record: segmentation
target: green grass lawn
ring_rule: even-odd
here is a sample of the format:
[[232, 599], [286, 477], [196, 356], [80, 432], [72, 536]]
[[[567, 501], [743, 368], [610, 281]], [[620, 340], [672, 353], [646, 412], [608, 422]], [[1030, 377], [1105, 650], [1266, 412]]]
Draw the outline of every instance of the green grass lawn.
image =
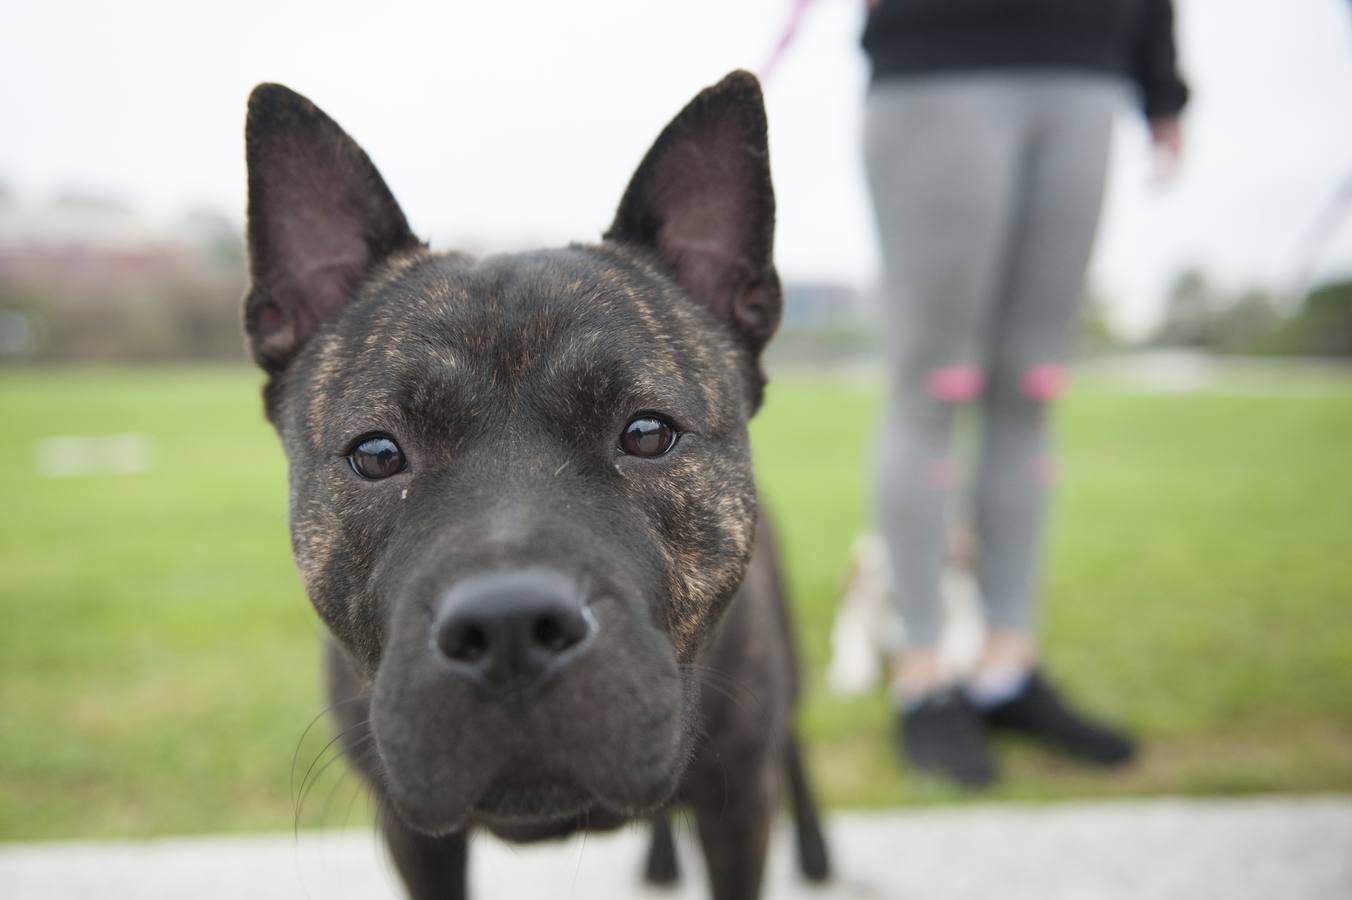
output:
[[[320, 710], [316, 622], [289, 561], [282, 452], [259, 416], [256, 376], [244, 369], [0, 371], [0, 499], [0, 838], [127, 835], [293, 826], [295, 785], [333, 759], [324, 722], [300, 737]], [[993, 796], [1034, 800], [1146, 793], [1352, 790], [1352, 379], [1329, 376], [1280, 394], [1236, 390], [1184, 395], [1137, 395], [1092, 382], [1075, 391], [1059, 412], [1063, 473], [1052, 529], [1046, 629], [1050, 667], [1085, 702], [1126, 720], [1146, 739], [1146, 757], [1129, 771], [1109, 775], [1082, 770], [1019, 745], [1001, 748], [1008, 783]], [[870, 381], [791, 376], [778, 379], [754, 431], [762, 484], [779, 520], [812, 681], [801, 718], [824, 799], [844, 805], [963, 801], [959, 793], [903, 776], [892, 759], [889, 710], [881, 694], [841, 702], [821, 689], [830, 624], [851, 541], [864, 522], [870, 434], [879, 391]], [[142, 431], [156, 438], [156, 465], [146, 474], [46, 478], [34, 466], [34, 441], [48, 435], [99, 435]], [[319, 778], [299, 819], [305, 826], [358, 821], [364, 816], [360, 787], [337, 764]]]

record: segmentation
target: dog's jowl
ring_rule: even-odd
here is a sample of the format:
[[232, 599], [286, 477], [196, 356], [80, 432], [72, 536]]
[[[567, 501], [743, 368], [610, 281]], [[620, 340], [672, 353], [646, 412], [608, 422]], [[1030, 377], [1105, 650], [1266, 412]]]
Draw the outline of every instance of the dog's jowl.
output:
[[260, 85], [250, 98], [247, 127], [251, 284], [244, 315], [251, 352], [269, 376], [264, 402], [289, 459], [292, 542], [307, 593], [331, 633], [328, 682], [343, 746], [379, 797], [382, 828], [409, 893], [417, 899], [466, 896], [466, 836], [478, 828], [524, 842], [650, 817], [655, 824], [649, 878], [676, 876], [666, 810], [679, 803], [691, 808], [717, 899], [758, 897], [770, 823], [786, 779], [794, 802], [804, 872], [825, 878], [826, 859], [792, 730], [795, 671], [786, 610], [769, 527], [758, 514], [746, 422], [761, 402], [764, 380], [758, 357], [780, 318], [781, 294], [772, 259], [773, 204], [762, 97], [752, 75], [735, 73], [697, 96], [662, 133], [637, 170], [601, 243], [486, 258], [431, 252], [419, 241], [369, 158], [332, 120], [304, 98], [279, 85]]

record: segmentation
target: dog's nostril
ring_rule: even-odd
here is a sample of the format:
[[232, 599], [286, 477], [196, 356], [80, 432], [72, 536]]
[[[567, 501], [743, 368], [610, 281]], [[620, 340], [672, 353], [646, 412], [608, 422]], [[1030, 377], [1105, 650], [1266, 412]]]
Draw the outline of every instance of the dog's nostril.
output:
[[560, 652], [567, 648], [567, 642], [557, 621], [552, 617], [542, 617], [535, 622], [532, 635], [536, 644], [552, 652]]
[[585, 620], [580, 613], [569, 616], [570, 610], [566, 612], [550, 613], [539, 616], [533, 626], [531, 636], [537, 646], [553, 654], [562, 653], [582, 640], [586, 633], [587, 627]]
[[442, 652], [449, 658], [460, 662], [474, 663], [482, 659], [488, 652], [490, 643], [487, 633], [477, 625], [469, 624], [458, 628], [453, 628], [442, 632], [440, 643]]

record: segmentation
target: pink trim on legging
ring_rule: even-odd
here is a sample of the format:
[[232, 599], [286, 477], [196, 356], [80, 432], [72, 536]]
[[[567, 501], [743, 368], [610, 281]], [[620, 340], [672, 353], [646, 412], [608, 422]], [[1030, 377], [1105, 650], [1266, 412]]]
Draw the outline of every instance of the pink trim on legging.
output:
[[935, 489], [946, 489], [951, 487], [956, 483], [957, 477], [956, 466], [952, 460], [947, 458], [936, 458], [930, 460], [926, 463], [924, 475], [924, 482], [927, 487]]
[[1024, 371], [1021, 383], [1023, 393], [1030, 398], [1041, 401], [1050, 401], [1062, 393], [1066, 388], [1068, 381], [1068, 373], [1065, 366], [1053, 363], [1042, 363], [1030, 367]]
[[971, 364], [960, 364], [931, 369], [926, 377], [926, 390], [932, 397], [945, 402], [960, 402], [969, 401], [979, 396], [984, 385], [984, 375], [979, 367]]

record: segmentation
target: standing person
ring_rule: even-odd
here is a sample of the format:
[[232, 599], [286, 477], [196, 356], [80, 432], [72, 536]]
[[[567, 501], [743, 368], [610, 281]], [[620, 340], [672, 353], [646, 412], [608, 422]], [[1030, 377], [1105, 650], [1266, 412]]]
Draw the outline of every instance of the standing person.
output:
[[[1102, 200], [1113, 115], [1124, 94], [1133, 87], [1162, 158], [1173, 164], [1182, 149], [1179, 116], [1189, 94], [1176, 69], [1170, 0], [874, 0], [862, 41], [874, 67], [865, 116], [867, 168], [883, 255], [891, 381], [879, 452], [878, 519], [890, 555], [908, 642], [892, 674], [903, 756], [911, 765], [972, 785], [990, 784], [997, 774], [986, 740], [989, 728], [1017, 730], [1080, 759], [1107, 765], [1125, 763], [1135, 750], [1128, 736], [1086, 717], [1065, 702], [1040, 668], [1037, 637], [1038, 580], [1048, 485], [1054, 468], [1047, 437], [1047, 410], [1066, 384], [1065, 365]], [[989, 635], [976, 672], [964, 685], [947, 684], [937, 656], [948, 495], [958, 480], [952, 435], [955, 412], [973, 406], [983, 422], [973, 487], [977, 569]]]

